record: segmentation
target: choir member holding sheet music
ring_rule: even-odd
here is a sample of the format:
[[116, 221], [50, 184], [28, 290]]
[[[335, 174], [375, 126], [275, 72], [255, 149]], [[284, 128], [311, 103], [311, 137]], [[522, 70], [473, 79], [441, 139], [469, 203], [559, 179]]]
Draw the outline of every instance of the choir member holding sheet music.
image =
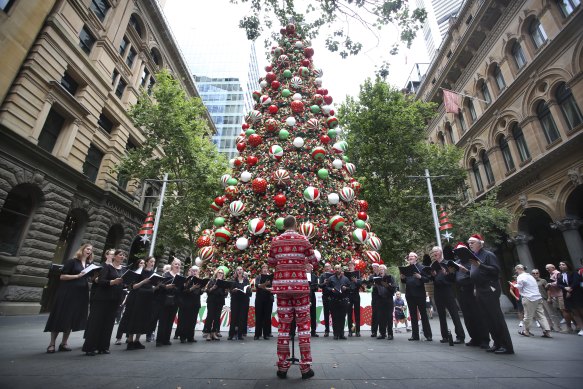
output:
[[[350, 286], [348, 292], [348, 296], [349, 302], [347, 310], [349, 337], [352, 337], [355, 332], [357, 337], [360, 337], [360, 289], [362, 282], [360, 272], [355, 270], [355, 264], [354, 260], [350, 260], [348, 264], [348, 272], [345, 272], [345, 276], [350, 280]], [[353, 325], [353, 311], [354, 313], [354, 323]]]
[[135, 294], [133, 305], [128, 315], [127, 326], [128, 340], [127, 349], [130, 350], [144, 349], [145, 347], [140, 341], [140, 336], [151, 332], [152, 312], [152, 307], [154, 295], [154, 284], [157, 282], [151, 278], [153, 277], [159, 280], [162, 277], [155, 275], [155, 258], [151, 256], [146, 258], [145, 266], [141, 271], [139, 281], [129, 285], [130, 293]]
[[198, 315], [201, 305], [200, 297], [202, 293], [202, 288], [205, 282], [205, 280], [199, 278], [199, 268], [196, 266], [192, 266], [189, 270], [187, 279], [177, 301], [179, 301], [178, 324], [175, 335], [179, 337], [181, 343], [191, 343], [196, 342], [194, 335], [195, 327]]
[[330, 306], [332, 313], [333, 334], [336, 341], [340, 339], [344, 340], [348, 339], [344, 335], [344, 327], [348, 302], [348, 291], [350, 286], [350, 282], [348, 278], [344, 276], [341, 265], [334, 265], [334, 274], [327, 279], [326, 287], [331, 297]]
[[[371, 329], [371, 337], [377, 337], [378, 325], [378, 297], [375, 293], [371, 293], [371, 308], [372, 312]], [[367, 284], [368, 287], [372, 287], [374, 277], [378, 277], [380, 272], [378, 263], [372, 263], [372, 269], [373, 273], [368, 277]]]
[[[120, 314], [122, 315], [118, 325], [115, 345], [121, 345], [122, 336], [125, 334], [127, 339], [128, 335], [128, 322], [134, 308], [136, 294], [132, 289], [132, 285], [142, 280], [141, 272], [142, 272], [145, 265], [145, 260], [143, 259], [138, 261], [136, 266], [131, 268], [127, 268], [122, 276], [123, 283], [127, 291], [123, 302], [121, 303], [116, 316], [116, 320], [117, 322]], [[128, 348], [131, 349], [130, 346], [128, 340]], [[123, 314], [120, 313], [121, 310]]]
[[427, 341], [432, 341], [432, 333], [428, 317], [425, 306], [426, 294], [424, 284], [429, 282], [429, 278], [425, 275], [424, 268], [421, 264], [417, 263], [418, 257], [417, 253], [411, 252], [407, 258], [409, 265], [405, 267], [399, 267], [401, 274], [401, 279], [404, 280], [406, 287], [406, 298], [411, 318], [412, 336], [409, 341], [419, 341], [418, 311], [421, 317], [424, 335]]
[[116, 250], [111, 264], [105, 264], [101, 269], [97, 282], [99, 286], [95, 293], [89, 316], [87, 320], [87, 325], [85, 333], [85, 341], [82, 350], [89, 356], [94, 356], [98, 352], [101, 354], [109, 354], [109, 347], [117, 310], [123, 295], [122, 263], [126, 257], [125, 251], [121, 250]]
[[207, 317], [203, 331], [207, 336], [207, 341], [214, 340], [220, 340], [218, 333], [220, 330], [220, 316], [230, 284], [224, 280], [224, 272], [222, 268], [217, 268], [212, 279], [209, 282], [204, 290], [207, 294]]
[[384, 339], [393, 340], [392, 319], [392, 314], [394, 309], [393, 296], [396, 290], [396, 284], [394, 279], [391, 275], [386, 273], [387, 268], [384, 264], [379, 266], [379, 274], [377, 277], [373, 277], [373, 289], [372, 293], [377, 295], [377, 315], [379, 334], [378, 339]]
[[156, 336], [156, 346], [171, 345], [170, 337], [173, 324], [178, 308], [175, 294], [179, 293], [183, 278], [180, 273], [182, 263], [179, 259], [174, 258], [171, 264], [170, 270], [162, 275], [163, 279], [156, 288], [155, 293], [155, 298], [159, 305], [158, 328]]
[[252, 293], [249, 281], [247, 277], [245, 277], [243, 268], [239, 266], [236, 269], [233, 281], [233, 286], [230, 291], [231, 295], [231, 320], [228, 338], [228, 340], [232, 340], [236, 337], [239, 340], [243, 340], [243, 335], [247, 326], [248, 312], [249, 301]]
[[268, 265], [264, 263], [261, 267], [261, 273], [256, 277], [255, 282], [256, 292], [255, 303], [256, 325], [254, 340], [258, 340], [263, 336], [264, 340], [268, 340], [271, 329], [271, 317], [274, 299], [273, 295], [271, 292], [271, 284], [273, 279], [273, 275], [269, 274]]
[[330, 302], [331, 298], [328, 286], [328, 279], [333, 275], [331, 263], [325, 263], [323, 271], [319, 278], [319, 286], [322, 291], [322, 300], [324, 316], [324, 320], [325, 330], [324, 337], [328, 337], [329, 335], [330, 309]]
[[308, 280], [310, 288], [310, 311], [311, 333], [311, 337], [319, 337], [316, 331], [317, 329], [317, 320], [316, 316], [317, 312], [317, 307], [316, 293], [319, 287], [318, 284], [318, 279], [313, 271], [313, 265], [310, 263], [306, 265], [306, 273]]
[[51, 336], [50, 343], [45, 352], [54, 354], [56, 338], [61, 331], [63, 335], [58, 351], [72, 351], [67, 342], [71, 331], [77, 331], [85, 329], [87, 319], [89, 295], [89, 288], [88, 281], [93, 270], [100, 267], [92, 264], [93, 256], [93, 246], [90, 244], [84, 244], [79, 249], [74, 258], [66, 261], [61, 270], [60, 281], [55, 301], [48, 318], [44, 332], [51, 332]]

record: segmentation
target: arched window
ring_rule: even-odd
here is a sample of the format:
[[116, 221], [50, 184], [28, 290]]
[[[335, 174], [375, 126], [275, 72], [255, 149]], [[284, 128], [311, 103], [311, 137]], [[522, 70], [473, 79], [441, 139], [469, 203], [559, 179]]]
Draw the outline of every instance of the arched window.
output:
[[548, 105], [545, 101], [541, 101], [537, 106], [536, 112], [540, 123], [543, 129], [544, 134], [548, 144], [550, 144], [560, 138], [555, 122], [549, 109]]
[[483, 81], [480, 88], [481, 90], [482, 95], [485, 101], [489, 104], [492, 102], [492, 99], [487, 85], [485, 81]]
[[557, 3], [562, 13], [565, 18], [571, 15], [574, 11], [580, 4], [580, 0], [557, 0]]
[[477, 113], [476, 113], [474, 105], [472, 100], [470, 99], [468, 99], [467, 105], [469, 113], [472, 120], [472, 123], [476, 121], [477, 117]]
[[440, 131], [437, 136], [437, 139], [440, 145], [444, 146], [445, 144], [445, 138], [443, 132]]
[[458, 119], [460, 123], [460, 126], [462, 130], [462, 134], [466, 132], [467, 130], [467, 126], [462, 112], [460, 112], [458, 116]]
[[515, 169], [515, 167], [511, 152], [508, 143], [507, 139], [503, 136], [499, 138], [499, 146], [502, 153], [503, 158], [507, 172]]
[[511, 132], [514, 139], [515, 140], [521, 161], [523, 162], [530, 159], [530, 155], [525, 138], [523, 134], [522, 130], [517, 123], [514, 123]]
[[483, 164], [486, 177], [487, 181], [489, 185], [493, 184], [495, 181], [494, 175], [492, 169], [490, 161], [486, 151], [482, 149], [481, 156], [482, 164]]
[[8, 255], [12, 256], [17, 255], [23, 237], [27, 229], [34, 210], [36, 208], [39, 197], [35, 195], [39, 188], [26, 184], [22, 184], [13, 188], [8, 194], [0, 213], [0, 254]]
[[500, 68], [499, 65], [496, 64], [493, 70], [493, 75], [496, 82], [497, 87], [500, 92], [504, 90], [506, 86], [505, 81]]
[[472, 160], [471, 165], [471, 167], [474, 178], [476, 184], [477, 192], [482, 192], [484, 189], [478, 164], [476, 160]]
[[526, 65], [526, 60], [521, 46], [519, 42], [517, 41], [516, 40], [512, 46], [511, 53], [515, 61], [516, 66], [519, 70]]
[[575, 101], [570, 88], [565, 83], [561, 83], [557, 89], [555, 95], [557, 102], [560, 107], [563, 114], [568, 125], [569, 131], [580, 125], [583, 121], [583, 117], [579, 108]]
[[535, 18], [531, 22], [529, 26], [529, 34], [532, 40], [534, 45], [537, 49], [546, 43], [547, 39], [547, 36], [541, 24], [540, 23], [539, 19]]
[[152, 49], [150, 53], [153, 61], [157, 66], [161, 66], [162, 60], [161, 61], [161, 56], [158, 50], [156, 49]]
[[453, 131], [451, 126], [448, 121], [445, 126], [445, 132], [450, 143], [451, 144], [455, 144], [455, 139], [453, 135]]
[[137, 35], [141, 38], [143, 38], [143, 32], [141, 24], [138, 18], [134, 13], [130, 18], [129, 25], [136, 31]]

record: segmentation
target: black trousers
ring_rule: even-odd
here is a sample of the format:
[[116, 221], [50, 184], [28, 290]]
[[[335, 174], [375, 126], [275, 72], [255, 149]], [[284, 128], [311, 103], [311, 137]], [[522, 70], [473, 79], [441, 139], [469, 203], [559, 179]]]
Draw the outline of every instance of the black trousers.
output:
[[381, 336], [393, 335], [392, 315], [394, 307], [392, 296], [388, 298], [380, 298], [377, 302], [377, 310], [378, 330]]
[[331, 306], [331, 300], [330, 296], [326, 295], [322, 295], [322, 301], [323, 305], [324, 317], [325, 332], [329, 332], [329, 324], [331, 312], [330, 304]]
[[446, 313], [446, 308], [450, 315], [453, 323], [456, 336], [457, 339], [461, 340], [465, 339], [465, 333], [459, 316], [458, 309], [451, 287], [441, 288], [436, 287], [434, 293], [434, 297], [440, 324], [440, 330], [442, 339], [448, 339], [448, 329]]
[[426, 296], [412, 296], [406, 295], [407, 303], [411, 318], [412, 336], [414, 338], [419, 338], [419, 329], [417, 317], [417, 311], [419, 311], [421, 318], [423, 329], [424, 335], [427, 339], [432, 337], [432, 332], [429, 321], [426, 308]]
[[176, 314], [178, 310], [178, 305], [174, 304], [173, 306], [163, 306], [160, 308], [158, 326], [156, 338], [156, 343], [169, 343], [171, 335], [172, 328]]
[[377, 296], [373, 294], [371, 298], [371, 309], [372, 313], [371, 324], [371, 334], [375, 336], [378, 331], [378, 296]]
[[94, 300], [91, 305], [91, 310], [87, 321], [87, 325], [84, 337], [86, 338], [82, 348], [82, 351], [86, 352], [101, 351], [109, 350], [110, 342], [119, 303], [119, 300]]
[[355, 332], [360, 334], [360, 296], [358, 293], [349, 295], [349, 300], [347, 312], [348, 320], [348, 326], [349, 332], [352, 332], [353, 321], [352, 317], [353, 311], [354, 313]]
[[229, 331], [229, 337], [242, 337], [246, 330], [247, 324], [247, 310], [249, 298], [243, 294], [239, 296], [231, 296], [231, 321]]
[[184, 297], [179, 306], [178, 319], [178, 324], [175, 332], [175, 336], [180, 337], [181, 340], [190, 340], [194, 338], [195, 327], [200, 308], [200, 303], [199, 298], [195, 299], [190, 296]]
[[310, 293], [310, 312], [311, 332], [313, 334], [315, 334], [317, 329], [317, 320], [316, 316], [317, 312], [316, 304], [317, 304], [316, 300], [316, 296], [315, 293]]
[[332, 299], [330, 302], [330, 307], [332, 315], [333, 335], [339, 337], [344, 336], [344, 329], [346, 314], [348, 303], [347, 299]]
[[489, 286], [485, 288], [477, 288], [476, 293], [476, 297], [479, 305], [484, 312], [484, 315], [488, 329], [493, 340], [495, 347], [504, 347], [509, 351], [513, 351], [513, 345], [503, 313], [501, 309], [499, 300], [501, 293], [500, 286], [496, 287], [494, 291], [492, 291]]
[[257, 298], [256, 296], [255, 305], [256, 324], [255, 333], [255, 337], [268, 336], [271, 332], [271, 319], [273, 302], [271, 300], [270, 296]]
[[207, 315], [203, 332], [207, 333], [214, 332], [220, 332], [220, 315], [224, 304], [212, 301], [207, 301]]
[[484, 317], [477, 300], [474, 294], [474, 287], [472, 283], [471, 285], [461, 286], [459, 288], [459, 299], [460, 309], [462, 310], [464, 323], [472, 343], [476, 345], [482, 345], [489, 344], [490, 339]]

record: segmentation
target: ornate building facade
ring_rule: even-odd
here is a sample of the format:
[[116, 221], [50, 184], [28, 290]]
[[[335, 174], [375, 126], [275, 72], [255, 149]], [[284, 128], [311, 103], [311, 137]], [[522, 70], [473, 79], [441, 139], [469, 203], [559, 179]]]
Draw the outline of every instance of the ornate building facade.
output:
[[[446, 37], [417, 92], [419, 98], [440, 104], [438, 115], [428, 126], [428, 141], [456, 145], [464, 150], [463, 165], [468, 171], [467, 196], [469, 201], [479, 200], [497, 187], [500, 206], [509, 208], [515, 216], [507, 242], [498, 248], [508, 268], [517, 262], [543, 270], [545, 264], [566, 260], [578, 267], [583, 254], [583, 42], [583, 11], [579, 0], [486, 0], [464, 2]], [[456, 114], [445, 112], [442, 87], [462, 94], [460, 111]]]
[[[126, 110], [136, 102], [142, 90], [150, 90], [155, 83], [154, 73], [165, 67], [177, 76], [190, 96], [199, 96], [195, 85], [156, 0], [56, 0], [41, 22], [37, 16], [42, 11], [29, 5], [33, 2], [15, 0], [6, 14], [0, 16], [0, 34], [5, 34], [4, 23], [12, 23], [11, 35], [29, 34], [34, 30], [15, 29], [19, 23], [34, 23], [30, 28], [39, 27], [28, 48], [22, 46], [17, 53], [25, 53], [0, 105], [0, 314], [38, 313], [50, 266], [72, 257], [83, 242], [93, 243], [95, 259], [99, 260], [107, 248], [130, 249], [147, 211], [151, 210], [156, 189], [131, 182], [113, 169], [126, 151], [144, 142], [143, 132], [133, 126]], [[8, 40], [0, 39], [0, 48], [4, 55], [14, 52]], [[208, 125], [215, 128], [207, 112]]]

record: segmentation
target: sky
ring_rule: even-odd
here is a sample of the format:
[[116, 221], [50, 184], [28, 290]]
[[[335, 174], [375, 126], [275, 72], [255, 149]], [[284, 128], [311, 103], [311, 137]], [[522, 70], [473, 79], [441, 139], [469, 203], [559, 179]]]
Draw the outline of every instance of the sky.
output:
[[[336, 105], [343, 101], [346, 95], [357, 96], [361, 85], [367, 77], [374, 78], [375, 65], [380, 65], [386, 59], [390, 64], [390, 73], [386, 81], [400, 89], [404, 87], [415, 62], [428, 62], [425, 48], [422, 39], [417, 38], [410, 50], [402, 47], [398, 55], [392, 56], [388, 54], [397, 36], [397, 30], [391, 26], [384, 26], [379, 44], [374, 36], [356, 23], [353, 22], [347, 25], [354, 40], [359, 40], [364, 46], [360, 54], [343, 59], [336, 53], [329, 52], [324, 45], [327, 30], [322, 30], [319, 37], [311, 42], [315, 52], [313, 59], [315, 67], [323, 70], [323, 87], [327, 88]], [[214, 44], [217, 51], [222, 51], [227, 43], [243, 44], [246, 40], [245, 31], [238, 27], [238, 22], [247, 10], [247, 6], [229, 4], [229, 0], [166, 0], [161, 2], [167, 19], [180, 44], [186, 35], [192, 39], [205, 39]], [[260, 75], [265, 73], [264, 68], [269, 62], [266, 57], [262, 37], [256, 41]]]

